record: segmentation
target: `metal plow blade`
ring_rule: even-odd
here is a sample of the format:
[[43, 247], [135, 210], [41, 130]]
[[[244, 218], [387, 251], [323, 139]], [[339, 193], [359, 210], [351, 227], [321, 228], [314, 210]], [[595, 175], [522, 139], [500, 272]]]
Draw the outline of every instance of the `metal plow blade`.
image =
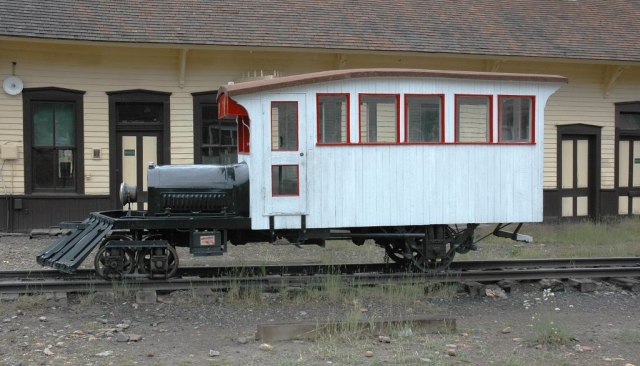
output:
[[76, 223], [72, 225], [66, 225], [67, 227], [72, 226], [74, 229], [64, 235], [53, 244], [41, 252], [37, 257], [37, 263], [43, 266], [48, 266], [65, 273], [74, 273], [80, 265], [89, 254], [100, 242], [113, 227], [113, 223], [104, 222], [92, 216], [81, 223]]

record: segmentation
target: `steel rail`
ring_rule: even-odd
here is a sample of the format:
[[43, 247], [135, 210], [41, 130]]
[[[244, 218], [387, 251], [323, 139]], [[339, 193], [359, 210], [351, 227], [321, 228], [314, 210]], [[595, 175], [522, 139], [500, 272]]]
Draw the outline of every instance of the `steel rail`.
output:
[[565, 279], [572, 278], [595, 278], [640, 277], [640, 267], [630, 267], [590, 268], [514, 269], [495, 271], [451, 271], [434, 275], [428, 275], [420, 273], [367, 273], [330, 275], [325, 274], [300, 276], [283, 276], [271, 275], [258, 277], [188, 278], [175, 278], [167, 280], [129, 280], [121, 281], [87, 280], [67, 281], [63, 280], [23, 281], [0, 281], [0, 293], [78, 292], [111, 291], [126, 289], [132, 291], [143, 289], [163, 291], [184, 290], [199, 288], [209, 288], [215, 290], [228, 290], [234, 286], [247, 287], [260, 287], [264, 290], [274, 289], [276, 290], [289, 287], [321, 286], [338, 281], [344, 286], [365, 286], [385, 284], [445, 283], [470, 281], [483, 282], [490, 282], [508, 279], [513, 280], [535, 280], [547, 278]]
[[[368, 263], [364, 264], [337, 264], [333, 265], [317, 264], [254, 265], [240, 266], [181, 267], [175, 275], [179, 277], [194, 276], [210, 277], [239, 276], [247, 274], [270, 275], [325, 273], [341, 273], [345, 274], [367, 272], [391, 272], [404, 271], [406, 267], [393, 263]], [[496, 269], [519, 268], [595, 267], [614, 266], [640, 266], [640, 257], [612, 257], [608, 258], [569, 258], [547, 259], [495, 260], [456, 261], [451, 264], [448, 271], [489, 270]], [[9, 279], [61, 279], [96, 278], [94, 269], [78, 269], [75, 274], [62, 273], [56, 270], [30, 269], [26, 270], [0, 270], [0, 280]]]

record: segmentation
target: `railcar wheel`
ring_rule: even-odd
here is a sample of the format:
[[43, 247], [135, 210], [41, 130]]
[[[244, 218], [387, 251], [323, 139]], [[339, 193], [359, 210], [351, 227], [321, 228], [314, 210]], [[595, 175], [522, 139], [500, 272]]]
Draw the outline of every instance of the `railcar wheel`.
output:
[[451, 244], [455, 236], [451, 228], [446, 225], [442, 225], [434, 229], [435, 237], [425, 245], [424, 242], [425, 239], [407, 238], [405, 241], [405, 248], [410, 257], [412, 266], [421, 272], [430, 273], [435, 273], [443, 271], [447, 269], [453, 261], [456, 253]]
[[141, 251], [138, 259], [139, 267], [139, 271], [151, 277], [158, 277], [158, 274], [163, 274], [161, 277], [169, 278], [175, 275], [177, 271], [179, 263], [178, 254], [173, 246], [169, 245], [167, 248], [146, 248]]
[[[455, 250], [448, 250], [444, 252], [437, 249], [435, 250], [427, 248], [426, 254], [423, 248], [422, 241], [420, 239], [420, 243], [412, 244], [407, 244], [411, 253], [411, 263], [419, 271], [427, 273], [437, 273], [445, 270], [450, 266], [454, 259], [456, 253]], [[413, 240], [415, 242], [419, 241]]]
[[409, 261], [409, 259], [405, 257], [405, 247], [404, 243], [400, 244], [394, 243], [386, 243], [384, 247], [386, 255], [394, 262], [400, 264], [407, 264]]
[[135, 269], [135, 256], [134, 252], [127, 248], [114, 248], [103, 246], [99, 250], [94, 260], [95, 272], [101, 277], [106, 280], [119, 279], [128, 274], [132, 274]]

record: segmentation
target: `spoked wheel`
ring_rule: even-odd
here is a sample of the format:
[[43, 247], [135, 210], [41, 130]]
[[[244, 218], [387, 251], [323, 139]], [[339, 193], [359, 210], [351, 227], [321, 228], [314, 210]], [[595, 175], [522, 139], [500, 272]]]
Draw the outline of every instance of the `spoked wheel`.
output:
[[405, 257], [405, 244], [403, 243], [400, 244], [396, 243], [388, 243], [383, 246], [387, 255], [393, 262], [401, 264], [407, 264], [409, 261], [409, 259]]
[[456, 253], [451, 244], [453, 237], [449, 228], [445, 225], [439, 225], [434, 228], [433, 234], [435, 234], [433, 238], [427, 241], [426, 246], [423, 238], [407, 238], [405, 241], [406, 250], [410, 253], [411, 263], [419, 271], [427, 273], [435, 273], [443, 271], [447, 269], [453, 261]]
[[140, 273], [146, 274], [150, 277], [160, 277], [169, 278], [175, 275], [177, 271], [179, 263], [178, 254], [173, 246], [169, 245], [168, 247], [160, 248], [144, 248], [139, 254], [138, 260]]
[[130, 249], [122, 247], [115, 248], [106, 246], [107, 242], [115, 240], [125, 241], [130, 239], [126, 236], [122, 235], [107, 237], [102, 243], [100, 248], [94, 259], [94, 264], [96, 273], [105, 280], [119, 279], [135, 271], [135, 253]]

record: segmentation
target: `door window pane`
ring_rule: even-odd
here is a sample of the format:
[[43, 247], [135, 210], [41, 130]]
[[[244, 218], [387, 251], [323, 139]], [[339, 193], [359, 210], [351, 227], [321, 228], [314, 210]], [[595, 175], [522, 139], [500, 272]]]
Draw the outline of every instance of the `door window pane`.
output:
[[299, 170], [297, 165], [276, 165], [272, 167], [272, 192], [273, 196], [299, 196]]
[[298, 150], [298, 107], [297, 102], [273, 102], [271, 107], [272, 151], [294, 151]]
[[163, 123], [163, 103], [146, 103], [128, 102], [126, 103], [116, 103], [116, 122], [124, 124], [133, 123]]

